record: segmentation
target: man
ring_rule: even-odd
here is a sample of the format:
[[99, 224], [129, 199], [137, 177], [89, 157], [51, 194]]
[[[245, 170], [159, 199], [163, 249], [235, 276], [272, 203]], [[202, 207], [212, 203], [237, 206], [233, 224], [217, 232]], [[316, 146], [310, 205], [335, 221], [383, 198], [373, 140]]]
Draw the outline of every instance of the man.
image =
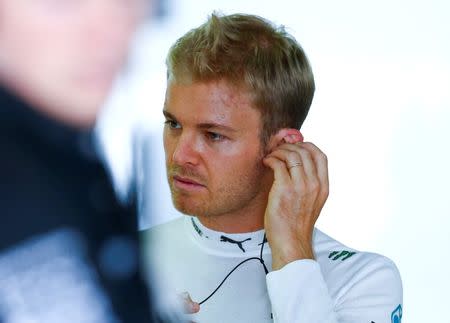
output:
[[0, 163], [0, 213], [2, 217], [0, 229], [0, 321], [9, 323], [28, 322], [56, 323], [65, 322], [152, 322], [146, 290], [140, 275], [137, 242], [136, 214], [132, 205], [125, 207], [118, 204], [108, 177], [96, 153], [91, 134], [97, 114], [125, 58], [129, 41], [146, 6], [145, 0], [112, 1], [108, 0], [66, 0], [62, 1], [40, 0], [0, 0], [0, 149], [2, 156]]
[[188, 215], [144, 232], [145, 236], [154, 243], [148, 258], [157, 262], [159, 271], [167, 275], [165, 284], [183, 295], [186, 312], [194, 313], [189, 318], [196, 322], [229, 322], [376, 323], [401, 322], [402, 287], [399, 274], [394, 264], [383, 256], [354, 250], [332, 239], [314, 227], [328, 194], [327, 157], [312, 143], [304, 142], [299, 130], [307, 114], [313, 97], [314, 81], [310, 66], [300, 45], [282, 29], [257, 16], [239, 14], [227, 16], [213, 14], [206, 23], [184, 35], [173, 46], [168, 55], [168, 81], [164, 112], [166, 119], [164, 130], [167, 176], [174, 204], [178, 210]]

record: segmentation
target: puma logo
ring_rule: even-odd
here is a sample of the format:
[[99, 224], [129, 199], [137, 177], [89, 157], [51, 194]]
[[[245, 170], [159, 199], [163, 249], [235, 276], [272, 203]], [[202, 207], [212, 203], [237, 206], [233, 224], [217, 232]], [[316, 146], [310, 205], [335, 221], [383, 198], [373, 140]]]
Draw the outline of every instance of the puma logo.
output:
[[232, 244], [237, 244], [240, 249], [245, 253], [245, 249], [243, 248], [242, 243], [246, 241], [251, 240], [251, 238], [247, 238], [247, 239], [241, 241], [237, 241], [222, 235], [220, 238], [220, 241], [225, 242], [234, 243]]

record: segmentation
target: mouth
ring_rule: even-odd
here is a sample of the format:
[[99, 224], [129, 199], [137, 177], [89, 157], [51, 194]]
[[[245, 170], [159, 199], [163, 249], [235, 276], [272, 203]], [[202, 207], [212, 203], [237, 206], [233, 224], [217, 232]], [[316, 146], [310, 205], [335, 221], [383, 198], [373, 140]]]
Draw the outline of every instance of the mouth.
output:
[[173, 184], [178, 188], [186, 190], [197, 190], [205, 187], [206, 186], [192, 179], [186, 177], [182, 177], [177, 175], [175, 175], [171, 178], [173, 179]]

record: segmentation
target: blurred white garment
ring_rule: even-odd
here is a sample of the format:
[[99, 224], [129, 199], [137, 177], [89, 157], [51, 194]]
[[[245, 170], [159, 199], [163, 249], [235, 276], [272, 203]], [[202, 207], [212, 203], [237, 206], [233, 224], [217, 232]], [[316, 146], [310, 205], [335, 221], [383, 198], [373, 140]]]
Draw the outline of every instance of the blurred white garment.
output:
[[59, 230], [49, 234], [31, 239], [18, 246], [0, 254], [0, 323], [116, 323], [109, 301], [101, 290], [96, 273], [85, 261], [86, 253], [82, 237], [73, 230]]

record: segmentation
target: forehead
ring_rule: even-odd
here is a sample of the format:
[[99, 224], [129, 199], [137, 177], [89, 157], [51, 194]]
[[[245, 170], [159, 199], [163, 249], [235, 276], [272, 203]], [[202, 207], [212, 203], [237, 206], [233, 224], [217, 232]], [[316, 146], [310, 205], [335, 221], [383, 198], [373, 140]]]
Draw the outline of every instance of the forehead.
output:
[[177, 118], [178, 121], [193, 122], [218, 122], [239, 128], [247, 126], [258, 127], [253, 129], [257, 130], [260, 122], [260, 114], [258, 110], [254, 108], [251, 97], [246, 91], [229, 85], [225, 82], [219, 81], [204, 83], [180, 84], [169, 81], [167, 89], [164, 110]]

